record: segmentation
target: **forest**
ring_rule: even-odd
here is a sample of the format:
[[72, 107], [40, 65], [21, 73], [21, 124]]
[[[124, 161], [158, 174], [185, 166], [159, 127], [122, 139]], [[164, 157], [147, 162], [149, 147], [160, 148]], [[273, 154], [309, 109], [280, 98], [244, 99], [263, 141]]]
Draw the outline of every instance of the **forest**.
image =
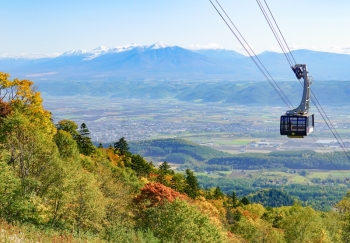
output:
[[[34, 83], [29, 80], [10, 79], [9, 74], [0, 73], [0, 238], [4, 242], [141, 242], [145, 243], [186, 242], [309, 242], [350, 242], [350, 192], [335, 203], [332, 210], [327, 212], [317, 210], [293, 200], [281, 190], [266, 190], [246, 197], [236, 193], [236, 189], [226, 193], [217, 185], [206, 188], [200, 186], [199, 180], [191, 169], [176, 173], [166, 161], [157, 166], [145, 160], [141, 155], [131, 151], [128, 143], [123, 137], [107, 148], [92, 143], [88, 127], [84, 123], [78, 124], [69, 120], [62, 120], [54, 125], [50, 111], [44, 109], [41, 94], [35, 90]], [[291, 156], [292, 165], [304, 157]], [[258, 200], [263, 201], [267, 206], [253, 202]]]
[[190, 168], [197, 171], [212, 170], [219, 170], [244, 169], [250, 170], [263, 169], [280, 169], [284, 168], [293, 169], [318, 169], [331, 170], [337, 168], [342, 170], [346, 170], [350, 169], [350, 165], [347, 157], [343, 152], [321, 153], [309, 150], [299, 151], [284, 151], [267, 153], [255, 153], [231, 154], [219, 151], [207, 146], [202, 146], [183, 139], [156, 139], [130, 143], [131, 151], [140, 155], [154, 157], [180, 164], [184, 164], [179, 168]]

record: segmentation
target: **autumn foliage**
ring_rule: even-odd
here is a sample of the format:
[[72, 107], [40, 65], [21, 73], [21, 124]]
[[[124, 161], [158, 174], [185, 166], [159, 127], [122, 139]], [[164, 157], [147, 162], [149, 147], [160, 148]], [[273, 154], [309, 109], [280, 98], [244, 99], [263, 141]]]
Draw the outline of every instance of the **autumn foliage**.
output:
[[137, 196], [134, 199], [134, 203], [144, 208], [152, 207], [157, 206], [164, 204], [165, 201], [172, 202], [177, 198], [179, 199], [183, 199], [187, 198], [185, 196], [162, 184], [157, 182], [147, 183], [141, 190], [141, 193]]
[[10, 105], [6, 102], [4, 102], [0, 97], [0, 118], [3, 118], [10, 114], [11, 110], [11, 109]]
[[132, 154], [125, 139], [121, 139], [108, 149], [101, 147], [97, 148], [93, 145], [86, 124], [78, 128], [74, 121], [64, 120], [54, 125], [49, 111], [44, 109], [40, 95], [35, 89], [33, 82], [28, 80], [10, 79], [8, 74], [0, 72], [0, 242], [13, 242], [13, 238], [20, 242], [110, 242], [178, 243], [187, 242], [209, 243], [284, 242], [290, 243], [313, 242], [350, 242], [350, 192], [334, 208], [333, 212], [320, 212], [308, 207], [304, 207], [296, 203], [292, 206], [266, 208], [259, 204], [250, 204], [246, 197], [238, 198], [233, 191], [228, 197], [217, 187], [205, 189], [201, 188], [193, 171], [175, 172], [165, 160], [160, 166], [155, 166], [140, 155]]

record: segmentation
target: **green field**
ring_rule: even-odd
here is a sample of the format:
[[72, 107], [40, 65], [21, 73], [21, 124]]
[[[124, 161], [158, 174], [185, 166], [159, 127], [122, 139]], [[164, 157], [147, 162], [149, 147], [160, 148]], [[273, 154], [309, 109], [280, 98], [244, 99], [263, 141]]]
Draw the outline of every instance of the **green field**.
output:
[[299, 172], [290, 170], [289, 172], [278, 171], [266, 170], [234, 170], [232, 171], [215, 171], [211, 173], [196, 173], [196, 175], [204, 175], [215, 178], [223, 177], [228, 178], [236, 179], [245, 178], [254, 180], [259, 179], [270, 181], [270, 183], [274, 183], [286, 180], [286, 184], [317, 184], [310, 181], [313, 179], [321, 179], [320, 184], [327, 184], [326, 179], [340, 179], [343, 181], [339, 184], [347, 183], [346, 178], [350, 177], [350, 170], [339, 171], [333, 170], [326, 170], [322, 171], [316, 170], [305, 170], [309, 173], [304, 176], [300, 175], [300, 170]]

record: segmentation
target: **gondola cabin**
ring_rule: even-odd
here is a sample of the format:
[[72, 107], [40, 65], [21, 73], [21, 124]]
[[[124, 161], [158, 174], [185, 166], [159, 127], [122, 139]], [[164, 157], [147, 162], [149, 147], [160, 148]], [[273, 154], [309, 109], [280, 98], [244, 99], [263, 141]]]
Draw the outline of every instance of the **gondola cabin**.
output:
[[314, 114], [309, 114], [311, 115], [285, 115], [281, 116], [280, 125], [280, 134], [282, 135], [286, 135], [291, 138], [302, 138], [307, 135], [314, 131]]

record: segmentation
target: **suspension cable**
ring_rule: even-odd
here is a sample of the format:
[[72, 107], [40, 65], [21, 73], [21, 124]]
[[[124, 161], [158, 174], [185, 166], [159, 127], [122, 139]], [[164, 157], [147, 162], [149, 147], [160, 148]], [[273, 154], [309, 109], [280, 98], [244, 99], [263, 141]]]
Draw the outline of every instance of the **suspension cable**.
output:
[[[327, 115], [320, 104], [319, 103], [315, 95], [312, 93], [313, 94], [313, 98], [315, 98], [320, 106], [323, 112], [323, 114], [317, 105], [317, 103], [312, 100], [312, 101], [314, 105], [317, 109], [320, 114], [331, 132], [339, 144], [343, 151], [347, 157], [350, 162], [350, 157], [349, 152], [346, 146], [345, 146], [343, 141], [338, 133], [334, 127], [332, 123]], [[327, 117], [327, 121], [326, 119]], [[329, 125], [330, 124], [332, 125]]]
[[[253, 59], [252, 55], [255, 57], [266, 72], [268, 75], [272, 80], [277, 88], [278, 88], [279, 92], [276, 89], [273, 85], [273, 84], [270, 83], [271, 85], [275, 90], [278, 93], [280, 92], [286, 101], [288, 101], [288, 105], [287, 103], [286, 105], [293, 109], [293, 106], [287, 97], [281, 89], [280, 87], [268, 71], [260, 60], [259, 58], [251, 47], [238, 29], [226, 12], [219, 2], [216, 0], [217, 3], [223, 12], [230, 22], [237, 32], [244, 42], [248, 47], [252, 53], [253, 55], [250, 54], [247, 50], [246, 50], [249, 56]], [[235, 34], [236, 38], [238, 37]], [[242, 44], [241, 41], [240, 43]], [[270, 82], [269, 79], [268, 81]], [[281, 96], [279, 93], [280, 96], [281, 98]]]
[[261, 0], [256, 0], [257, 4], [258, 4], [260, 9], [264, 16], [270, 28], [278, 43], [282, 50], [282, 51], [286, 58], [290, 66], [292, 66], [292, 62], [290, 58], [287, 54], [287, 51], [286, 51], [284, 46], [279, 37], [273, 25], [270, 20], [270, 19], [265, 10], [263, 6], [260, 1]]
[[[267, 75], [254, 58], [255, 57], [260, 63], [266, 71], [268, 73], [266, 69], [260, 60], [252, 50], [252, 49], [245, 39], [242, 37], [244, 40], [249, 49], [251, 50], [253, 54], [251, 54], [243, 42], [235, 32], [221, 13], [211, 0], [209, 0], [219, 15], [236, 38], [245, 50], [254, 63], [258, 68], [263, 75], [268, 81], [273, 88], [280, 97], [287, 107], [293, 107], [291, 103], [284, 93], [278, 90]], [[220, 7], [224, 12], [227, 15], [226, 13], [218, 2], [218, 0], [216, 0]], [[233, 25], [236, 30], [238, 30], [235, 25]], [[277, 85], [276, 83], [277, 87], [280, 87]], [[237, 31], [237, 32], [241, 33], [238, 31]]]
[[333, 161], [331, 157], [332, 156], [328, 156], [328, 153], [324, 147], [325, 146], [317, 141], [320, 141], [317, 137], [316, 135], [311, 133], [310, 135], [313, 139], [317, 145], [318, 146], [324, 151], [330, 161], [334, 166], [343, 176], [348, 182], [349, 178], [349, 177], [346, 176], [345, 172], [340, 169], [339, 168]]
[[266, 1], [267, 0], [264, 0], [265, 4], [267, 7], [271, 16], [272, 17], [277, 28], [278, 29], [281, 36], [284, 41], [285, 44], [289, 51], [289, 53], [294, 61], [294, 64], [296, 64], [296, 62], [292, 53], [282, 33], [272, 13]]

